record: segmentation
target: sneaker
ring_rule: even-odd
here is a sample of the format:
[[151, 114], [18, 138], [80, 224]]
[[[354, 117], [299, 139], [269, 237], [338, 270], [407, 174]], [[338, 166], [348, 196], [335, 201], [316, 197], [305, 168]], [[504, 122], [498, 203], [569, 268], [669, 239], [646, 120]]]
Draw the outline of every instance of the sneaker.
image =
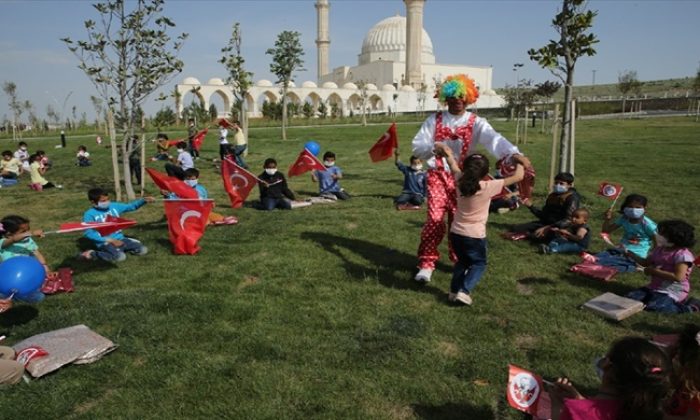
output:
[[507, 207], [500, 207], [502, 208], [498, 208], [497, 211], [498, 214], [504, 214], [510, 212], [511, 209]]
[[543, 245], [540, 245], [540, 252], [545, 255], [550, 254], [551, 252], [551, 250], [549, 246], [545, 244], [541, 244]]
[[456, 294], [455, 298], [455, 302], [463, 303], [463, 304], [467, 305], [471, 305], [473, 301], [470, 295], [470, 294], [461, 291]]
[[95, 250], [88, 250], [83, 252], [78, 255], [78, 258], [82, 260], [90, 260], [94, 259]]
[[429, 283], [431, 279], [432, 274], [434, 270], [430, 268], [423, 268], [419, 270], [414, 279], [418, 282], [423, 283]]

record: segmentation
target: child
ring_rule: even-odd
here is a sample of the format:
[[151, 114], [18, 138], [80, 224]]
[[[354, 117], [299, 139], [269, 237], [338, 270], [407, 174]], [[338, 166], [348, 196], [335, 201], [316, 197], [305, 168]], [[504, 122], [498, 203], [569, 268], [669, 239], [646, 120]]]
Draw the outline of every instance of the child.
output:
[[[188, 121], [188, 144], [184, 145], [188, 148], [188, 151], [193, 159], [199, 159], [199, 152], [194, 145], [194, 139], [198, 131], [197, 127], [196, 127], [194, 119], [190, 118]], [[179, 144], [178, 147], [179, 149]]]
[[666, 402], [665, 409], [668, 419], [700, 419], [700, 325], [687, 324], [680, 335], [675, 353], [672, 360], [674, 373], [671, 378], [675, 390], [670, 399]]
[[615, 342], [605, 357], [596, 362], [596, 369], [602, 380], [596, 396], [589, 398], [583, 396], [566, 377], [558, 378], [549, 391], [552, 402], [552, 419], [591, 420], [632, 420], [663, 419], [661, 404], [669, 389], [671, 368], [670, 362], [664, 352], [645, 339], [636, 337], [626, 337]]
[[5, 180], [16, 180], [22, 172], [22, 167], [21, 163], [17, 158], [13, 157], [13, 153], [9, 150], [2, 151], [2, 161], [0, 161], [0, 181]]
[[646, 258], [657, 230], [657, 225], [646, 214], [647, 198], [637, 194], [631, 194], [625, 198], [619, 211], [622, 215], [612, 222], [612, 211], [608, 210], [605, 215], [605, 219], [602, 227], [603, 233], [609, 233], [621, 228], [623, 229], [623, 236], [621, 240], [621, 248], [612, 248], [597, 254], [590, 260], [599, 265], [611, 267], [620, 272], [632, 272], [637, 270], [636, 262], [625, 254], [626, 250], [641, 258]]
[[156, 144], [157, 152], [155, 156], [151, 158], [151, 161], [164, 160], [168, 160], [169, 158], [168, 151], [170, 143], [167, 134], [163, 133], [158, 133], [156, 137]]
[[244, 133], [240, 126], [239, 121], [234, 120], [232, 124], [232, 128], [234, 132], [233, 140], [234, 140], [233, 150], [233, 154], [235, 158], [236, 163], [243, 168], [248, 169], [248, 166], [242, 157], [247, 154], [247, 141]]
[[228, 131], [226, 127], [227, 122], [222, 119], [219, 124], [219, 153], [221, 161], [223, 161], [225, 157], [230, 154], [230, 145], [227, 138], [228, 134]]
[[402, 193], [394, 200], [394, 202], [398, 210], [416, 209], [420, 208], [425, 199], [426, 191], [426, 173], [423, 169], [421, 160], [415, 156], [410, 156], [410, 167], [405, 166], [399, 159], [399, 149], [395, 148], [395, 164], [399, 171], [404, 174], [404, 180]]
[[40, 168], [49, 170], [52, 166], [52, 162], [43, 150], [37, 150], [35, 154], [38, 156], [39, 160]]
[[[119, 230], [107, 236], [103, 236], [93, 228], [86, 231], [84, 236], [94, 242], [97, 250], [88, 250], [80, 254], [80, 258], [88, 260], [99, 258], [105, 261], [120, 262], [126, 260], [126, 252], [136, 255], [145, 255], [149, 250], [137, 240], [127, 237]], [[108, 216], [120, 217], [124, 213], [134, 211], [146, 204], [153, 201], [152, 197], [141, 198], [128, 203], [110, 202], [108, 193], [99, 187], [88, 190], [88, 198], [93, 206], [84, 213], [83, 222], [104, 222]]]
[[[16, 384], [22, 379], [24, 372], [24, 365], [15, 360], [16, 356], [15, 351], [12, 347], [0, 346], [0, 385], [5, 385]], [[0, 299], [0, 314], [12, 307], [12, 299]]]
[[[190, 168], [184, 171], [185, 177], [184, 182], [189, 186], [197, 191], [198, 198], [203, 200], [208, 198], [208, 192], [203, 185], [199, 184], [198, 180], [200, 173], [196, 168]], [[166, 190], [161, 190], [161, 192], [166, 198], [171, 199], [176, 199], [180, 198], [174, 193]]]
[[87, 150], [86, 146], [82, 145], [78, 146], [78, 151], [76, 157], [76, 166], [82, 167], [86, 167], [91, 165], [90, 157], [90, 153]]
[[553, 227], [560, 228], [564, 228], [568, 226], [574, 211], [579, 208], [579, 204], [580, 198], [574, 187], [574, 176], [567, 172], [561, 172], [555, 176], [555, 181], [552, 193], [549, 194], [544, 205], [541, 209], [533, 206], [529, 199], [524, 199], [522, 202], [539, 220], [515, 226], [510, 230], [513, 232], [527, 232], [532, 239], [545, 241], [551, 237], [549, 229]]
[[351, 197], [340, 186], [338, 180], [342, 179], [343, 175], [341, 169], [335, 165], [336, 156], [332, 151], [327, 151], [323, 156], [323, 163], [327, 170], [323, 171], [317, 170], [313, 171], [311, 176], [313, 182], [319, 182], [319, 195], [324, 198], [346, 200]]
[[36, 154], [34, 154], [29, 157], [28, 161], [30, 164], [31, 188], [40, 191], [44, 189], [53, 188], [55, 187], [59, 189], [63, 187], [60, 185], [56, 185], [51, 182], [47, 181], [43, 176], [46, 172], [47, 168], [42, 168], [40, 162], [40, 157]]
[[185, 172], [187, 169], [194, 168], [194, 162], [191, 153], [186, 150], [187, 146], [186, 142], [179, 142], [177, 145], [177, 150], [178, 154], [177, 158], [173, 162], [175, 163], [166, 163], [165, 168], [166, 171], [169, 176], [174, 176], [181, 180], [185, 180]]
[[566, 253], [572, 253], [579, 254], [587, 249], [590, 241], [590, 229], [587, 224], [590, 214], [588, 210], [584, 208], [578, 208], [572, 215], [570, 225], [565, 228], [551, 227], [550, 232], [557, 236], [547, 244], [541, 244], [541, 250], [543, 254]]
[[30, 155], [28, 151], [28, 147], [26, 142], [22, 141], [18, 145], [18, 149], [15, 151], [13, 156], [21, 163], [23, 171], [29, 171], [30, 164], [28, 161]]
[[140, 185], [142, 181], [141, 177], [142, 173], [141, 162], [141, 143], [139, 139], [138, 135], [134, 135], [131, 140], [131, 151], [129, 155], [129, 165], [131, 176], [132, 184], [135, 180], [137, 185]]
[[[29, 223], [29, 219], [16, 215], [9, 215], [0, 220], [0, 253], [0, 262], [19, 256], [31, 256], [36, 258], [44, 267], [48, 274], [49, 270], [44, 257], [39, 250], [32, 236], [44, 237], [43, 230], [37, 230], [31, 231]], [[44, 300], [44, 294], [38, 290], [30, 295], [25, 295], [20, 298], [29, 303], [36, 303]], [[5, 299], [7, 296], [0, 296]]]
[[633, 260], [644, 267], [644, 274], [651, 276], [651, 282], [646, 286], [628, 293], [627, 297], [645, 303], [645, 310], [666, 313], [676, 313], [691, 312], [691, 308], [683, 303], [688, 297], [690, 286], [690, 277], [693, 266], [694, 257], [689, 248], [695, 244], [694, 228], [686, 222], [678, 220], [671, 220], [658, 223], [658, 232], [655, 237], [656, 246], [646, 258], [642, 258], [633, 252], [627, 250], [626, 255]]
[[488, 174], [489, 164], [487, 157], [480, 154], [473, 154], [466, 157], [461, 169], [455, 160], [452, 150], [443, 143], [436, 143], [435, 148], [437, 156], [445, 156], [454, 175], [457, 189], [457, 208], [454, 220], [450, 228], [449, 239], [458, 259], [454, 267], [450, 292], [448, 296], [449, 301], [468, 305], [472, 304], [472, 295], [473, 290], [480, 280], [486, 268], [487, 261], [486, 224], [488, 217], [488, 211], [491, 198], [501, 192], [504, 185], [508, 185], [521, 181], [524, 176], [523, 162], [519, 155], [513, 156], [518, 164], [514, 175], [504, 179], [485, 181], [481, 180]]
[[284, 175], [277, 170], [277, 164], [276, 160], [272, 158], [267, 158], [264, 163], [264, 171], [257, 177], [263, 182], [259, 183], [260, 195], [261, 209], [270, 211], [276, 208], [287, 210], [292, 209], [291, 201], [295, 199], [294, 193], [289, 189]]

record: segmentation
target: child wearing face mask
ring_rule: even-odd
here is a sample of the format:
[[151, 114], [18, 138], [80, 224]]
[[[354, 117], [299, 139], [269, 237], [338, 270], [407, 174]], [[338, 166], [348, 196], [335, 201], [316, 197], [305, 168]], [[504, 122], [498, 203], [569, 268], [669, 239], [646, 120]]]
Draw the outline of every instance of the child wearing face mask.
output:
[[165, 164], [165, 169], [168, 176], [173, 176], [181, 180], [185, 180], [185, 171], [190, 168], [194, 168], [194, 163], [192, 155], [186, 149], [188, 145], [184, 142], [179, 142], [176, 147], [177, 147], [178, 156], [173, 163], [170, 162]]
[[[112, 262], [120, 262], [126, 260], [126, 252], [135, 255], [145, 255], [149, 249], [136, 239], [126, 237], [120, 230], [105, 236], [93, 229], [85, 230], [84, 236], [92, 241], [96, 246], [96, 250], [88, 250], [80, 254], [80, 259], [91, 260], [96, 258]], [[123, 213], [135, 211], [147, 203], [153, 201], [152, 197], [141, 198], [128, 203], [111, 202], [108, 193], [99, 187], [88, 190], [88, 198], [93, 206], [84, 213], [83, 222], [105, 222], [108, 216], [120, 217]]]
[[23, 141], [18, 143], [18, 149], [14, 152], [13, 156], [20, 162], [24, 171], [29, 171], [30, 167], [30, 163], [29, 160], [30, 154], [28, 151], [28, 146], [26, 142]]
[[[0, 262], [19, 256], [28, 256], [36, 258], [44, 267], [48, 274], [49, 270], [44, 257], [38, 249], [36, 242], [32, 238], [32, 236], [44, 237], [43, 230], [31, 230], [28, 218], [16, 215], [9, 215], [0, 220]], [[30, 303], [35, 303], [44, 299], [44, 294], [38, 291], [30, 295], [21, 296], [21, 300]], [[0, 296], [0, 298], [8, 298], [5, 296]]]
[[555, 176], [553, 190], [546, 198], [545, 205], [541, 208], [535, 207], [529, 199], [522, 200], [522, 204], [526, 206], [539, 220], [519, 225], [513, 226], [510, 233], [528, 233], [531, 238], [540, 241], [550, 241], [553, 237], [552, 227], [560, 229], [566, 228], [570, 225], [573, 214], [579, 207], [580, 198], [574, 187], [574, 176], [567, 172], [561, 172]]
[[[198, 180], [200, 173], [196, 168], [190, 168], [184, 171], [184, 175], [185, 179], [182, 181], [186, 184], [197, 191], [198, 198], [203, 200], [208, 198], [208, 192], [204, 186], [200, 184]], [[180, 198], [174, 193], [166, 190], [161, 190], [161, 192], [165, 198], [170, 199], [176, 199]]]
[[343, 176], [341, 169], [339, 167], [335, 166], [336, 156], [333, 152], [327, 151], [323, 156], [323, 163], [326, 169], [325, 171], [315, 170], [311, 173], [312, 181], [319, 182], [319, 195], [324, 198], [346, 200], [350, 198], [349, 194], [341, 187], [339, 181]]
[[258, 177], [262, 182], [259, 183], [261, 209], [270, 211], [276, 208], [287, 210], [292, 208], [291, 201], [295, 199], [294, 193], [289, 189], [284, 175], [277, 170], [277, 164], [276, 160], [272, 158], [267, 158], [264, 163], [264, 171]]
[[644, 274], [651, 277], [650, 283], [644, 287], [635, 290], [627, 294], [628, 298], [644, 302], [645, 310], [666, 313], [681, 313], [693, 311], [697, 309], [685, 304], [690, 290], [690, 278], [695, 258], [689, 248], [695, 244], [694, 233], [694, 228], [686, 222], [679, 220], [661, 221], [658, 225], [658, 232], [655, 237], [656, 246], [646, 258], [642, 258], [633, 252], [626, 250], [626, 255], [644, 268]]
[[400, 152], [397, 147], [394, 152], [395, 158], [395, 164], [398, 170], [403, 173], [404, 177], [403, 189], [400, 195], [394, 200], [397, 210], [419, 209], [425, 199], [426, 193], [426, 173], [423, 169], [422, 161], [417, 156], [410, 156], [410, 166], [404, 165], [399, 159]]

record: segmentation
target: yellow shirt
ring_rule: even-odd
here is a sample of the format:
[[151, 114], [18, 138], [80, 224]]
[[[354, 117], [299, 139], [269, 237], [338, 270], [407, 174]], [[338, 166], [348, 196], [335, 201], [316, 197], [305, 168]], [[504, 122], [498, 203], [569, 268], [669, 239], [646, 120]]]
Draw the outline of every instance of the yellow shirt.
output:
[[39, 162], [34, 161], [30, 166], [31, 183], [34, 184], [41, 184], [42, 186], [48, 183], [48, 181], [44, 178], [40, 172], [40, 166]]
[[4, 159], [3, 158], [0, 162], [0, 166], [2, 169], [2, 171], [8, 171], [16, 174], [19, 175], [20, 171], [20, 166], [21, 164], [19, 160], [13, 157], [9, 161]]
[[248, 144], [247, 143], [244, 133], [243, 133], [242, 129], [238, 128], [237, 128], [233, 140], [234, 138], [234, 143], [236, 146], [240, 146]]

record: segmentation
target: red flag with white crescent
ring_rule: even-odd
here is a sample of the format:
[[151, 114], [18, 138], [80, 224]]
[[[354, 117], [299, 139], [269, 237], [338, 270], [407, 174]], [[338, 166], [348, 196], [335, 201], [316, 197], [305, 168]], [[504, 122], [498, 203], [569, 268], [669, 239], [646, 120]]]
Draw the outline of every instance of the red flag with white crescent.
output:
[[181, 180], [175, 177], [172, 177], [157, 171], [150, 168], [145, 169], [150, 176], [155, 184], [161, 189], [172, 192], [180, 198], [187, 199], [198, 199], [198, 193], [194, 188], [190, 187]]
[[222, 177], [225, 190], [229, 196], [233, 208], [240, 208], [252, 190], [260, 180], [255, 175], [228, 159], [222, 160]]
[[208, 132], [208, 128], [205, 128], [197, 133], [193, 138], [192, 142], [193, 148], [199, 151], [203, 142], [204, 139]]
[[314, 170], [318, 170], [325, 171], [326, 169], [324, 165], [308, 150], [304, 149], [299, 155], [297, 159], [293, 165], [289, 168], [288, 173], [288, 177], [300, 175], [306, 172]]
[[208, 218], [214, 204], [213, 200], [164, 200], [165, 213], [168, 221], [169, 238], [173, 248], [173, 253], [180, 255], [194, 255], [201, 249], [198, 245], [198, 242], [203, 235], [207, 225]]
[[536, 415], [538, 411], [538, 404], [543, 391], [542, 386], [542, 378], [538, 375], [513, 365], [509, 365], [509, 378], [507, 388], [507, 399], [509, 404], [514, 408], [532, 415]]
[[622, 190], [622, 186], [619, 184], [607, 182], [600, 182], [598, 194], [601, 196], [606, 198], [610, 200], [614, 200], [621, 194]]
[[[524, 179], [516, 184], [518, 189], [520, 199], [522, 200], [531, 198], [534, 189], [536, 173], [533, 167], [525, 169]], [[515, 161], [510, 156], [496, 161], [496, 166], [503, 178], [509, 177], [515, 173], [517, 165]]]
[[104, 222], [72, 222], [61, 224], [55, 233], [68, 233], [82, 231], [90, 229], [94, 229], [103, 236], [109, 235], [119, 230], [128, 228], [137, 225], [136, 221], [110, 215], [108, 215]]
[[377, 141], [368, 152], [373, 163], [376, 162], [388, 159], [393, 155], [394, 151], [398, 146], [398, 137], [396, 131], [396, 123], [393, 123], [389, 128]]

